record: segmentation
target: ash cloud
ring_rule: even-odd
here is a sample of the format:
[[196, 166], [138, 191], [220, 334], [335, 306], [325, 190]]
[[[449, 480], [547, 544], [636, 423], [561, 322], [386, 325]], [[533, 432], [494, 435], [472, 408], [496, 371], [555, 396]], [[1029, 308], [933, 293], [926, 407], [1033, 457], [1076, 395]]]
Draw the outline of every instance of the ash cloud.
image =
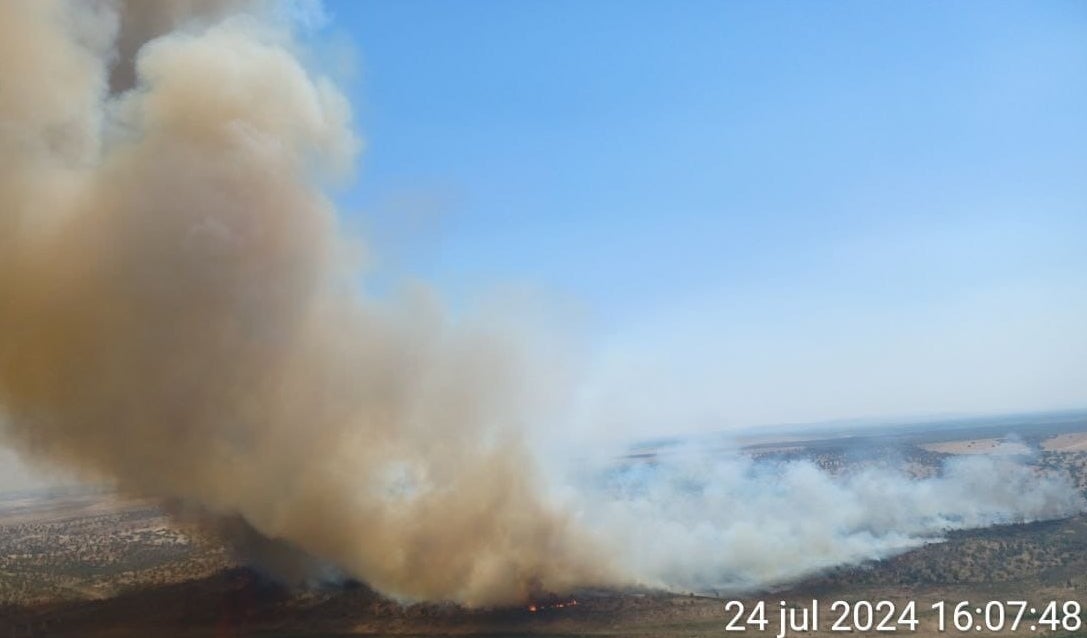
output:
[[115, 482], [123, 491], [166, 498], [180, 511], [195, 512], [274, 569], [303, 573], [328, 566], [395, 597], [495, 604], [580, 586], [639, 582], [677, 587], [724, 581], [753, 585], [911, 547], [948, 527], [1061, 515], [1082, 506], [1069, 486], [994, 464], [953, 468], [936, 483], [873, 474], [837, 480], [803, 464], [767, 474], [741, 460], [658, 469], [656, 476], [577, 481], [570, 497], [531, 452], [522, 425], [533, 406], [516, 336], [450, 317], [425, 289], [380, 304], [359, 294], [351, 261], [353, 246], [339, 230], [323, 185], [348, 172], [359, 147], [347, 101], [331, 82], [307, 71], [294, 55], [297, 45], [266, 3], [11, 0], [0, 3], [0, 408], [3, 439], [26, 456]]

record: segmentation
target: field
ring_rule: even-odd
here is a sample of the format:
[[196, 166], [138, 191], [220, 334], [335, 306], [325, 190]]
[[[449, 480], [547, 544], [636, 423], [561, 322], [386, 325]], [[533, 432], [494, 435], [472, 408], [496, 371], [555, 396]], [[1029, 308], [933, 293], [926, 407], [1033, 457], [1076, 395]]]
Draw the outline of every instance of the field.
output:
[[[53, 495], [51, 499], [18, 494], [0, 501], [0, 636], [21, 636], [372, 635], [720, 636], [733, 614], [725, 602], [738, 597], [727, 592], [587, 591], [540, 601], [535, 612], [526, 607], [470, 610], [450, 604], [399, 605], [354, 582], [299, 591], [283, 588], [238, 563], [222, 544], [193, 527], [180, 525], [152, 501], [120, 499], [102, 491]], [[818, 599], [824, 618], [819, 631], [791, 635], [829, 635], [830, 605], [835, 601], [892, 601], [898, 610], [915, 600], [919, 635], [935, 635], [934, 602], [1025, 600], [1039, 611], [1049, 601], [1074, 601], [1087, 606], [1087, 514], [1061, 520], [951, 532], [943, 540], [886, 560], [833, 569], [773, 591], [749, 592], [739, 597], [748, 610], [764, 600], [771, 622], [765, 636], [774, 636], [780, 606], [803, 608]], [[778, 439], [746, 443], [743, 452], [757, 458], [806, 458], [833, 472], [881, 458], [894, 458], [916, 476], [931, 476], [950, 455], [976, 453], [976, 448], [1015, 434], [1012, 444], [1030, 450], [1038, 470], [1059, 469], [1071, 473], [1079, 489], [1087, 495], [1087, 419], [1082, 413], [990, 421], [984, 420], [822, 432], [807, 439], [788, 432]], [[1039, 613], [1027, 614], [1016, 635], [1041, 633]], [[654, 455], [668, 452], [665, 445], [637, 452], [637, 462], [651, 462]]]

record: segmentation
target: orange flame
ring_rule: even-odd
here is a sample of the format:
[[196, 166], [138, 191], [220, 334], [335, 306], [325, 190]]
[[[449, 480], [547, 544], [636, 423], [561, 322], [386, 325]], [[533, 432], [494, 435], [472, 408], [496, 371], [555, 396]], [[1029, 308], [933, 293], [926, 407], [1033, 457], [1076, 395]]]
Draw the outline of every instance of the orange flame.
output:
[[551, 609], [561, 609], [567, 607], [577, 606], [578, 604], [576, 599], [571, 598], [567, 601], [547, 604], [548, 603], [535, 603], [527, 605], [527, 610], [534, 613], [540, 611]]

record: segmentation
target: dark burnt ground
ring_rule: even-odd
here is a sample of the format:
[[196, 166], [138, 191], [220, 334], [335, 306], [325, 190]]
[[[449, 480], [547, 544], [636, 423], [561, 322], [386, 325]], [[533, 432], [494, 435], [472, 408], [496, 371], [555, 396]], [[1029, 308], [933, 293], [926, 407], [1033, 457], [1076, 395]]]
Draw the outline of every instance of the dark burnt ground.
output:
[[400, 605], [359, 584], [292, 592], [245, 568], [231, 568], [198, 580], [128, 592], [107, 600], [70, 602], [0, 608], [0, 636], [227, 636], [250, 635], [287, 636], [363, 635], [628, 635], [630, 631], [651, 636], [675, 623], [716, 625], [722, 617], [722, 601], [708, 597], [646, 591], [582, 591], [571, 596], [551, 597], [536, 603], [536, 612], [525, 606], [473, 610], [449, 603]]
[[[491, 609], [469, 609], [453, 604], [397, 604], [359, 583], [301, 591], [287, 589], [245, 568], [228, 568], [206, 577], [174, 584], [132, 590], [105, 600], [0, 607], [0, 637], [31, 636], [265, 636], [270, 637], [356, 635], [381, 636], [721, 636], [730, 616], [723, 606], [729, 595], [718, 597], [640, 590], [589, 590], [538, 601], [535, 613], [526, 606]], [[945, 542], [929, 545], [893, 558], [858, 566], [837, 568], [788, 587], [741, 596], [749, 603], [765, 599], [771, 612], [781, 599], [802, 605], [817, 597], [825, 606], [836, 600], [916, 600], [919, 611], [938, 600], [1082, 600], [1087, 587], [1087, 516], [1064, 520], [950, 533]]]

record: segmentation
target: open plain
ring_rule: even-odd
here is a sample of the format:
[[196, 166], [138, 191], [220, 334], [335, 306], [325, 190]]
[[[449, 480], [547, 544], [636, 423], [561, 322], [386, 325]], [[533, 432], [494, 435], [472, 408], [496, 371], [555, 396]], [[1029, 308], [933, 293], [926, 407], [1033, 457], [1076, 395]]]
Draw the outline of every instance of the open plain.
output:
[[[50, 495], [17, 494], [0, 501], [0, 636], [472, 635], [721, 636], [733, 615], [726, 602], [740, 599], [748, 610], [763, 600], [771, 625], [762, 633], [749, 626], [745, 633], [774, 636], [780, 606], [801, 608], [819, 600], [824, 616], [818, 629], [790, 635], [832, 635], [828, 608], [834, 601], [891, 601], [899, 609], [914, 601], [919, 625], [910, 635], [936, 635], [934, 602], [1026, 600], [1039, 610], [1049, 601], [1087, 603], [1087, 514], [1061, 520], [948, 532], [941, 540], [885, 560], [833, 568], [771, 590], [757, 592], [624, 590], [558, 592], [512, 608], [468, 609], [452, 604], [402, 604], [386, 599], [355, 580], [301, 588], [285, 588], [239, 562], [222, 543], [197, 527], [179, 523], [152, 500], [122, 499], [108, 492], [90, 491]], [[848, 471], [853, 466], [895, 459], [919, 477], [937, 474], [953, 449], [975, 454], [968, 442], [1006, 439], [1009, 435], [1030, 454], [1029, 462], [1040, 472], [1067, 472], [1087, 495], [1087, 452], [1079, 443], [1087, 433], [1084, 414], [1015, 419], [950, 422], [820, 433], [805, 441], [791, 435], [784, 446], [769, 440], [743, 446], [743, 453], [764, 461], [805, 458], [832, 472]], [[1037, 627], [1038, 613], [1029, 615], [1015, 634], [1077, 634]], [[640, 451], [622, 462], [653, 463], [656, 454], [667, 454], [666, 446]]]

